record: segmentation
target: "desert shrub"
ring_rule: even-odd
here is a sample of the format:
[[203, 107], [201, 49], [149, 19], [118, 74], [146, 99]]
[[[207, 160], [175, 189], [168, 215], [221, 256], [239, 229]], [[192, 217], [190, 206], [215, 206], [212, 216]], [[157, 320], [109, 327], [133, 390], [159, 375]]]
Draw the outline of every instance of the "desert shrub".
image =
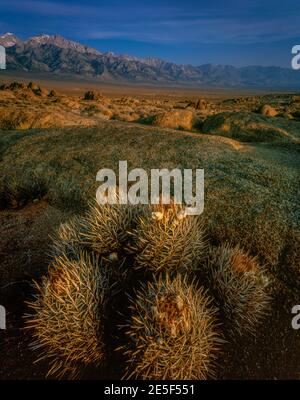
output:
[[299, 230], [293, 229], [289, 229], [289, 230], [286, 236], [285, 246], [284, 247], [281, 254], [280, 261], [276, 267], [275, 270], [276, 275], [286, 283], [292, 287], [296, 285], [296, 286], [300, 288], [300, 234]]
[[4, 209], [9, 207], [16, 208], [22, 206], [31, 201], [37, 199], [39, 200], [44, 197], [47, 193], [48, 189], [47, 184], [44, 179], [34, 174], [30, 175], [24, 172], [21, 177], [11, 176], [1, 180], [0, 183], [0, 208]]
[[269, 200], [269, 204], [266, 204], [259, 190], [256, 197], [259, 207], [251, 203], [251, 199], [252, 193], [245, 193], [241, 188], [238, 193], [236, 189], [232, 193], [234, 194], [236, 203], [233, 207], [230, 199], [233, 199], [233, 195], [226, 197], [226, 201], [220, 198], [216, 200], [215, 195], [211, 198], [207, 198], [207, 203], [206, 212], [204, 218], [207, 234], [213, 244], [220, 244], [228, 241], [235, 245], [239, 245], [254, 254], [258, 255], [264, 264], [268, 264], [272, 268], [279, 264], [280, 259], [280, 255], [284, 247], [287, 229], [287, 223], [286, 218], [282, 210], [278, 209], [274, 203]]
[[31, 128], [34, 120], [35, 118], [34, 113], [31, 111], [20, 108], [21, 109], [8, 110], [1, 113], [0, 124], [0, 129], [7, 130], [13, 130], [17, 129], [24, 130]]
[[86, 201], [82, 188], [78, 182], [74, 178], [61, 176], [57, 178], [55, 182], [49, 182], [49, 191], [48, 189], [49, 200], [51, 204], [63, 209], [68, 210], [82, 211], [87, 208]]
[[87, 113], [91, 115], [92, 115], [96, 112], [98, 112], [101, 110], [96, 106], [98, 105], [93, 104], [89, 106], [84, 108], [82, 111], [83, 113]]
[[300, 118], [300, 111], [295, 111], [291, 113], [293, 114], [292, 115], [294, 118], [299, 120]]

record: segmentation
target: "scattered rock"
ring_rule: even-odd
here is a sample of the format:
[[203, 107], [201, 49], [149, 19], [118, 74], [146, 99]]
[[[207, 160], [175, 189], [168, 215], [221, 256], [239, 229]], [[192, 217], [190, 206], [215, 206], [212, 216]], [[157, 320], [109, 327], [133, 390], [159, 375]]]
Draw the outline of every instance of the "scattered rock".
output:
[[293, 95], [290, 100], [291, 103], [300, 103], [300, 95]]
[[31, 90], [36, 96], [40, 96], [45, 95], [45, 92], [40, 86], [33, 82], [30, 82], [27, 87], [28, 89], [32, 89]]
[[10, 82], [12, 83], [4, 84], [0, 85], [0, 90], [9, 90], [13, 91], [25, 89], [26, 87], [26, 85], [22, 83], [18, 82]]
[[61, 96], [56, 99], [54, 99], [54, 102], [60, 103], [62, 105], [73, 110], [80, 109], [81, 107], [81, 105], [77, 98], [70, 97], [66, 96], [62, 95], [64, 96]]
[[57, 94], [54, 90], [50, 90], [48, 94], [48, 97], [56, 97], [57, 95]]
[[195, 122], [195, 112], [188, 110], [177, 110], [175, 111], [169, 111], [156, 115], [153, 119], [153, 124], [156, 125], [176, 129], [192, 130]]
[[89, 118], [85, 118], [71, 112], [54, 109], [40, 110], [40, 111], [24, 109], [18, 109], [14, 110], [6, 110], [0, 114], [0, 129], [7, 130], [20, 130], [36, 128], [47, 128], [73, 126], [93, 126], [97, 123]]
[[270, 119], [268, 117], [249, 112], [223, 112], [209, 117], [204, 121], [202, 129], [203, 132], [231, 138], [246, 142], [263, 142], [288, 140], [299, 143], [296, 132], [300, 128], [299, 123], [290, 121], [283, 118]]
[[100, 94], [93, 91], [86, 91], [84, 95], [83, 100], [93, 101], [98, 100], [102, 97], [101, 96]]
[[209, 103], [204, 99], [199, 99], [195, 104], [195, 109], [198, 110], [207, 110], [209, 107]]
[[265, 104], [259, 109], [259, 113], [265, 116], [272, 117], [276, 116], [278, 113], [273, 107], [267, 104]]
[[295, 111], [291, 113], [292, 117], [296, 119], [300, 119], [300, 111]]

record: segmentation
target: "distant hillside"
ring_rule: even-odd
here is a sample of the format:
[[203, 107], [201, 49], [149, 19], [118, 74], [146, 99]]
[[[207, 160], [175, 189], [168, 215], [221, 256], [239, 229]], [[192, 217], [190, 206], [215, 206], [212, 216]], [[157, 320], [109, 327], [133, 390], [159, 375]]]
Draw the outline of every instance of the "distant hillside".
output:
[[236, 87], [283, 88], [300, 89], [300, 72], [286, 68], [253, 66], [238, 68], [228, 65], [214, 65], [208, 64], [197, 66], [175, 64], [155, 58], [146, 58], [142, 59], [110, 53], [103, 53], [87, 46], [66, 39], [61, 36], [39, 35], [23, 41], [10, 32], [0, 36], [0, 44], [6, 47], [7, 59], [7, 69], [60, 74], [82, 75], [88, 77], [94, 77], [106, 81], [121, 81], [147, 83], [175, 83], [201, 86]]

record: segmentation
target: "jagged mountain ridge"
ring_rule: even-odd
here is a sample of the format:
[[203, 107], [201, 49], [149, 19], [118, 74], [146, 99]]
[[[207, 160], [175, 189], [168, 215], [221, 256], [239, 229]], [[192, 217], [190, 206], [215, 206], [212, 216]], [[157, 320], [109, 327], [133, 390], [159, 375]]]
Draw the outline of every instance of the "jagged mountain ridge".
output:
[[179, 65], [171, 62], [167, 62], [157, 58], [140, 58], [103, 52], [67, 39], [59, 35], [40, 35], [32, 37], [24, 41], [10, 32], [0, 36], [0, 45], [6, 46], [7, 62], [7, 69], [62, 74], [78, 75], [97, 78], [107, 81], [120, 81], [148, 83], [172, 83], [230, 87], [271, 87], [300, 88], [300, 72], [288, 68], [251, 66], [238, 68], [230, 65], [218, 65], [206, 64], [198, 66], [186, 65]]

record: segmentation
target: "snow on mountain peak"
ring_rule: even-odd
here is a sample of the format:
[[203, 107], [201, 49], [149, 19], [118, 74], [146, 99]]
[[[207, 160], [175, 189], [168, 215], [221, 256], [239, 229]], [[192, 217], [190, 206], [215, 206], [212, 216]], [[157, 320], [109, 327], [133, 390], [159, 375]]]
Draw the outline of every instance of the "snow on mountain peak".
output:
[[0, 45], [1, 45], [5, 47], [11, 47], [15, 45], [21, 41], [13, 34], [14, 33], [8, 32], [0, 36]]

